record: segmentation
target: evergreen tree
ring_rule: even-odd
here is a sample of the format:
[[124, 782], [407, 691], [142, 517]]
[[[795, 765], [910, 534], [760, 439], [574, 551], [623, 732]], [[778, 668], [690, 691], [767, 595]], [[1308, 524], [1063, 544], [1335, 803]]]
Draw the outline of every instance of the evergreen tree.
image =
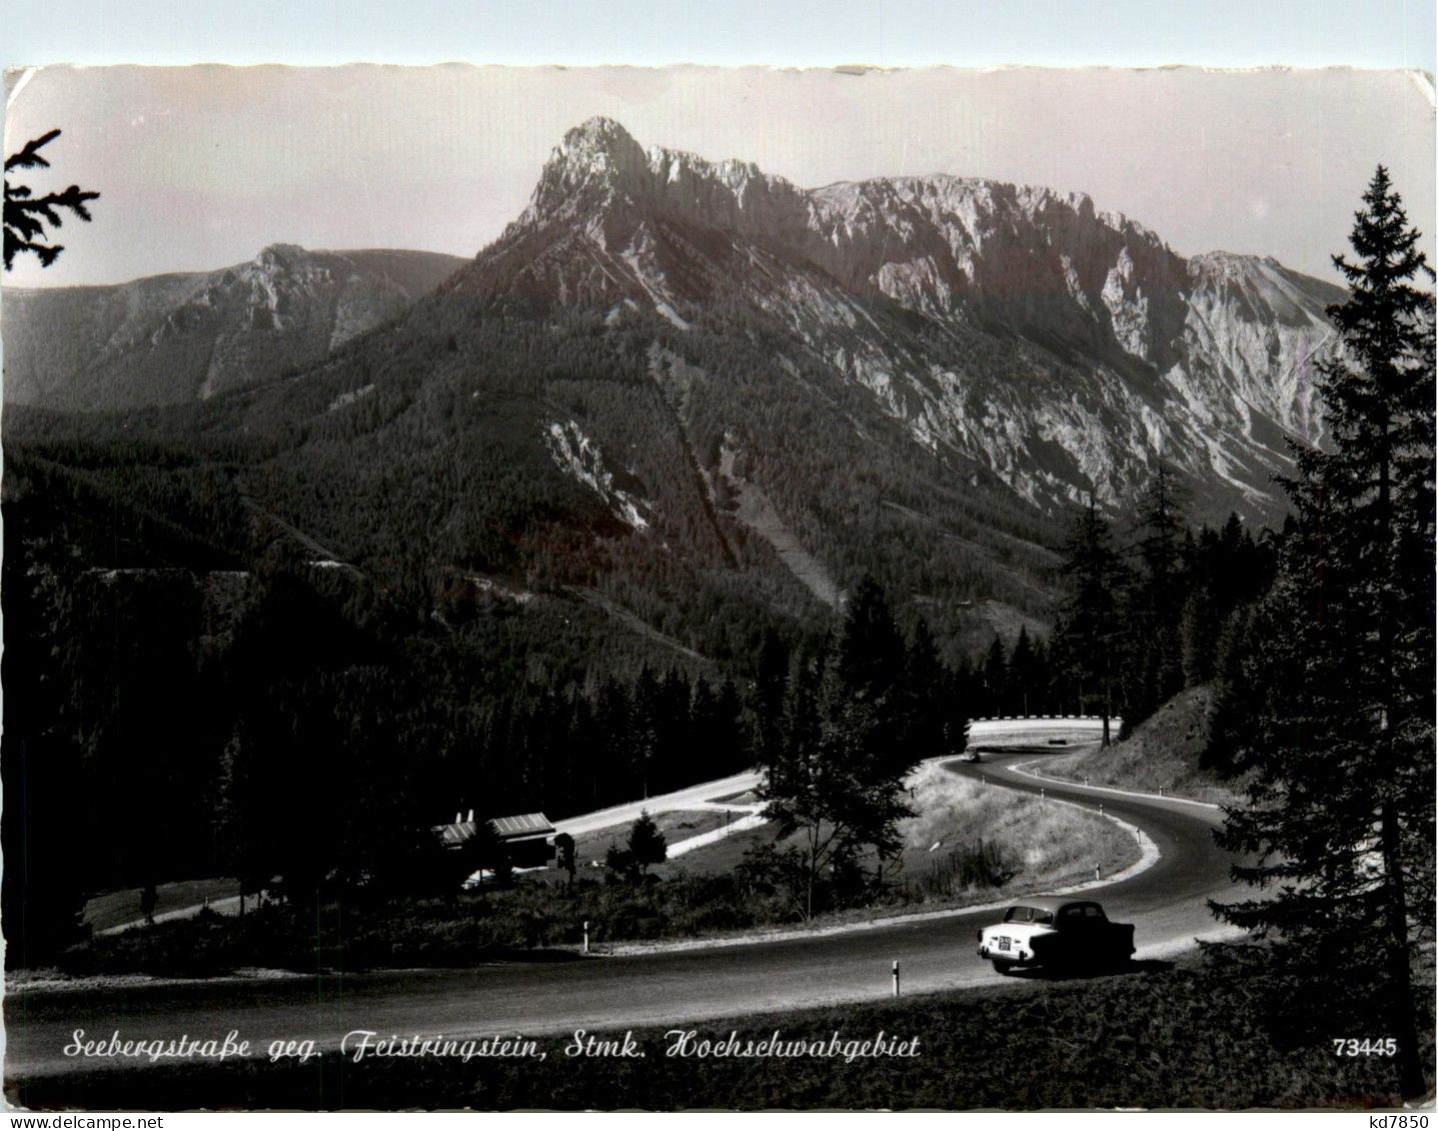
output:
[[493, 873], [492, 886], [503, 887], [510, 883], [512, 876], [508, 848], [492, 820], [481, 819], [476, 822], [475, 835], [464, 844], [463, 851], [466, 867], [481, 873], [480, 891], [484, 891], [483, 872], [487, 870]]
[[631, 827], [627, 844], [628, 859], [645, 875], [649, 866], [663, 863], [667, 857], [667, 840], [647, 811], [642, 811]]
[[917, 622], [908, 642], [902, 690], [909, 703], [909, 727], [903, 741], [921, 756], [929, 756], [945, 752], [945, 725], [956, 706], [948, 701], [948, 673], [939, 658], [935, 641], [927, 623], [921, 618]]
[[1001, 638], [996, 635], [986, 655], [982, 673], [987, 714], [991, 717], [1001, 717], [1006, 711], [1008, 704], [1009, 670], [1005, 649]]
[[1021, 628], [1009, 661], [1008, 670], [1009, 698], [1016, 712], [1025, 716], [1040, 710], [1043, 704], [1042, 688], [1044, 680], [1042, 668], [1042, 658], [1032, 642], [1025, 624]]
[[838, 672], [847, 688], [854, 694], [881, 705], [880, 710], [896, 707], [891, 695], [904, 670], [906, 651], [904, 641], [895, 623], [883, 590], [871, 576], [865, 575], [848, 601], [839, 635]]
[[156, 887], [153, 881], [148, 881], [142, 887], [139, 904], [140, 910], [147, 924], [153, 926], [154, 922], [154, 913], [158, 900]]
[[38, 152], [61, 134], [58, 128], [26, 143], [22, 150], [5, 158], [5, 172], [3, 217], [4, 239], [3, 254], [5, 270], [10, 270], [17, 255], [27, 252], [35, 254], [45, 268], [50, 266], [64, 249], [62, 245], [41, 243], [47, 237], [46, 226], [62, 227], [61, 209], [67, 210], [88, 223], [91, 219], [87, 203], [98, 198], [100, 193], [80, 190], [75, 184], [60, 192], [35, 197], [28, 186], [12, 182], [9, 176], [12, 170], [49, 167], [49, 162]]
[[1103, 719], [1103, 745], [1111, 743], [1110, 721], [1116, 707], [1120, 662], [1115, 653], [1124, 635], [1120, 620], [1118, 598], [1128, 575], [1114, 547], [1111, 526], [1098, 512], [1093, 498], [1077, 520], [1065, 552], [1063, 573], [1070, 589], [1056, 629], [1055, 647], [1069, 683], [1076, 686], [1080, 713], [1096, 708]]
[[866, 846], [874, 848], [881, 862], [899, 849], [897, 823], [910, 812], [905, 804], [903, 783], [916, 758], [901, 738], [908, 721], [898, 687], [904, 677], [905, 650], [881, 589], [866, 577], [849, 603], [843, 621], [816, 674], [814, 665], [797, 649], [791, 660], [785, 709], [785, 741], [768, 764], [762, 790], [768, 817], [777, 823], [779, 839], [798, 834], [803, 876], [802, 916], [807, 920], [816, 912], [821, 876], [836, 862]]
[[753, 698], [754, 702], [756, 755], [760, 761], [769, 761], [782, 737], [782, 716], [789, 660], [789, 651], [772, 627], [766, 627], [761, 644]]
[[[86, 718], [77, 701], [78, 635], [70, 630], [76, 564], [58, 536], [59, 517], [7, 502], [5, 513], [7, 549], [25, 545], [27, 553], [9, 552], [2, 557], [5, 643], [0, 662], [5, 686], [3, 743], [0, 747], [4, 809], [3, 831], [4, 879], [0, 922], [6, 939], [6, 966], [44, 965], [89, 934], [82, 921], [87, 894], [97, 889], [89, 839], [77, 839], [71, 830], [77, 799], [88, 809], [90, 788], [80, 738]], [[24, 679], [26, 694], [16, 694]], [[8, 451], [6, 475], [11, 475]]]
[[576, 877], [576, 844], [571, 834], [560, 832], [554, 838], [554, 844], [556, 851], [556, 866], [568, 874], [568, 884], [572, 887]]
[[1282, 541], [1274, 590], [1259, 610], [1255, 644], [1238, 666], [1253, 708], [1234, 754], [1236, 766], [1254, 774], [1245, 805], [1231, 812], [1221, 838], [1225, 848], [1257, 857], [1234, 872], [1255, 885], [1277, 889], [1271, 897], [1217, 907], [1228, 921], [1262, 932], [1277, 930], [1292, 961], [1307, 961], [1340, 984], [1376, 961], [1381, 963], [1386, 1031], [1397, 1039], [1404, 1093], [1425, 1092], [1411, 964], [1420, 945], [1432, 943], [1434, 922], [1434, 417], [1433, 299], [1412, 284], [1427, 264], [1386, 171], [1380, 166], [1369, 185], [1350, 237], [1357, 260], [1333, 259], [1350, 282], [1350, 298], [1327, 311], [1343, 337], [1344, 351], [1322, 365], [1320, 388], [1333, 447], [1298, 451], [1298, 477], [1286, 485], [1297, 519]]
[[[632, 716], [630, 700], [624, 689], [613, 676], [607, 676], [598, 688], [594, 713], [594, 722], [601, 763], [612, 768], [612, 773], [628, 773], [633, 754], [632, 733]], [[611, 789], [610, 782], [600, 788]], [[634, 796], [626, 787], [626, 796]]]
[[241, 724], [226, 744], [221, 756], [220, 804], [217, 819], [220, 842], [220, 859], [227, 873], [237, 876], [240, 911], [244, 915], [247, 897], [260, 893], [275, 870], [268, 853], [269, 839], [265, 835], [263, 792], [267, 785], [261, 778], [254, 742], [248, 741]]
[[634, 687], [629, 732], [632, 745], [630, 752], [635, 779], [642, 798], [649, 797], [652, 779], [659, 768], [659, 756], [663, 710], [661, 684], [647, 664], [642, 669]]
[[744, 705], [738, 689], [732, 679], [726, 678], [719, 688], [716, 701], [716, 728], [713, 739], [717, 755], [716, 768], [721, 775], [734, 772], [754, 764], [749, 754], [751, 742], [743, 720]]
[[1127, 639], [1122, 649], [1125, 663], [1124, 725], [1129, 730], [1183, 688], [1181, 623], [1185, 596], [1185, 529], [1182, 522], [1178, 488], [1162, 462], [1140, 500], [1139, 533], [1135, 546], [1141, 567], [1136, 582], [1129, 592], [1124, 617]]

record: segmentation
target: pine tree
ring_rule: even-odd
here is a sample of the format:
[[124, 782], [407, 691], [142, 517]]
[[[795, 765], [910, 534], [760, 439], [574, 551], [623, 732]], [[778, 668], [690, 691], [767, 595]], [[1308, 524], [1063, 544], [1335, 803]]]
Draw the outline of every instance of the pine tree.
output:
[[568, 874], [568, 886], [572, 887], [576, 877], [576, 844], [574, 839], [570, 834], [561, 832], [554, 837], [554, 844], [556, 851], [556, 867]]
[[49, 162], [38, 152], [61, 134], [58, 128], [26, 143], [21, 151], [5, 158], [5, 171], [3, 217], [4, 239], [3, 254], [5, 270], [10, 270], [17, 255], [27, 252], [35, 254], [45, 268], [50, 266], [64, 249], [62, 245], [42, 243], [42, 239], [47, 238], [46, 226], [62, 227], [60, 210], [64, 208], [88, 223], [91, 219], [87, 204], [100, 196], [97, 192], [83, 191], [75, 184], [60, 192], [34, 197], [29, 186], [11, 182], [9, 175], [13, 170], [32, 168], [49, 168]]
[[1002, 717], [1007, 707], [1009, 680], [1009, 668], [1006, 651], [1000, 636], [996, 635], [986, 655], [982, 671], [987, 712], [990, 717]]
[[1063, 572], [1069, 587], [1068, 599], [1062, 609], [1055, 635], [1055, 663], [1065, 668], [1069, 684], [1076, 685], [1081, 712], [1095, 705], [1103, 719], [1103, 743], [1106, 747], [1111, 741], [1110, 722], [1116, 706], [1119, 659], [1115, 654], [1123, 636], [1118, 598], [1128, 575], [1116, 551], [1109, 523], [1098, 513], [1093, 498], [1077, 520], [1065, 553]]
[[632, 698], [632, 712], [630, 718], [631, 766], [642, 797], [647, 798], [655, 775], [659, 769], [661, 718], [663, 713], [661, 684], [647, 664], [642, 668], [634, 687]]
[[1008, 670], [1009, 696], [1016, 711], [1026, 717], [1035, 712], [1042, 706], [1042, 687], [1043, 683], [1042, 660], [1027, 631], [1027, 625], [1022, 625], [1009, 661]]
[[627, 844], [628, 857], [642, 874], [646, 874], [649, 866], [663, 863], [667, 857], [667, 840], [647, 811], [642, 811], [631, 827]]
[[1434, 422], [1433, 299], [1412, 284], [1427, 265], [1385, 169], [1378, 167], [1350, 234], [1356, 261], [1334, 256], [1351, 287], [1349, 299], [1327, 311], [1343, 338], [1343, 351], [1321, 366], [1320, 390], [1333, 446], [1298, 451], [1298, 476], [1286, 485], [1297, 519], [1281, 542], [1276, 583], [1257, 613], [1256, 643], [1238, 664], [1253, 708], [1233, 756], [1237, 767], [1254, 773], [1246, 805], [1231, 812], [1222, 835], [1223, 846], [1258, 858], [1235, 873], [1276, 895], [1217, 907], [1226, 920], [1257, 931], [1280, 933], [1283, 953], [1340, 977], [1381, 962], [1387, 1032], [1398, 1040], [1403, 1091], [1410, 1096], [1424, 1092], [1411, 962], [1434, 928]]
[[801, 914], [807, 919], [815, 913], [820, 878], [826, 867], [866, 846], [874, 848], [881, 862], [899, 849], [898, 822], [908, 814], [903, 784], [917, 757], [901, 739], [907, 719], [899, 688], [904, 676], [905, 650], [881, 589], [867, 577], [849, 602], [844, 622], [817, 666], [797, 650], [792, 657], [785, 708], [785, 740], [765, 768], [766, 815], [777, 824], [779, 839], [798, 834], [804, 880]]
[[936, 644], [927, 622], [919, 618], [908, 642], [902, 691], [908, 700], [909, 726], [903, 742], [924, 757], [945, 752], [945, 726], [954, 713], [955, 705], [948, 701], [948, 673], [939, 657]]
[[760, 648], [753, 698], [755, 722], [756, 756], [761, 761], [769, 761], [782, 738], [782, 717], [790, 650], [771, 627], [765, 629]]
[[1124, 705], [1126, 730], [1133, 728], [1183, 687], [1181, 623], [1185, 596], [1184, 526], [1181, 515], [1180, 491], [1162, 462], [1140, 501], [1139, 536], [1134, 546], [1142, 567], [1126, 601], [1125, 622], [1129, 637], [1123, 649], [1126, 664]]
[[848, 602], [839, 636], [839, 673], [847, 687], [855, 694], [877, 702], [887, 696], [901, 676], [906, 658], [904, 641], [895, 624], [884, 591], [871, 576], [865, 575]]
[[480, 889], [482, 894], [485, 889], [482, 873], [487, 870], [493, 873], [492, 886], [503, 887], [510, 883], [512, 876], [511, 864], [507, 846], [492, 820], [482, 819], [476, 823], [475, 834], [464, 845], [465, 866], [481, 873]]

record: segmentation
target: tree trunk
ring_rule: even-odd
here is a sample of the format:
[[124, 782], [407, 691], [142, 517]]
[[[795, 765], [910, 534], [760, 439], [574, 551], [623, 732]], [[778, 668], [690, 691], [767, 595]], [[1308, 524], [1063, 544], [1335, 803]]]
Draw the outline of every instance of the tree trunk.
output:
[[1382, 852], [1387, 880], [1388, 895], [1386, 917], [1389, 995], [1388, 1011], [1391, 1030], [1398, 1044], [1400, 1082], [1404, 1098], [1415, 1098], [1424, 1094], [1426, 1089], [1420, 1053], [1411, 975], [1405, 889], [1399, 840], [1401, 834], [1395, 802], [1388, 800], [1383, 803], [1381, 819]]
[[1102, 747], [1108, 747], [1111, 743], [1111, 732], [1110, 723], [1111, 701], [1110, 689], [1106, 680], [1104, 691], [1104, 699], [1102, 711]]
[[[1418, 1034], [1411, 973], [1407, 916], [1406, 886], [1402, 866], [1401, 830], [1394, 793], [1397, 787], [1391, 729], [1396, 705], [1393, 701], [1396, 677], [1393, 661], [1392, 575], [1380, 576], [1378, 618], [1380, 662], [1384, 691], [1380, 730], [1380, 774], [1388, 786], [1380, 810], [1381, 847], [1386, 881], [1386, 911], [1388, 1003], [1389, 1024], [1399, 1047], [1400, 1084], [1404, 1098], [1416, 1098], [1426, 1093], [1422, 1062], [1418, 1046]], [[1388, 417], [1385, 410], [1382, 421], [1378, 484], [1378, 513], [1382, 568], [1389, 568], [1392, 537], [1391, 468], [1391, 446]]]

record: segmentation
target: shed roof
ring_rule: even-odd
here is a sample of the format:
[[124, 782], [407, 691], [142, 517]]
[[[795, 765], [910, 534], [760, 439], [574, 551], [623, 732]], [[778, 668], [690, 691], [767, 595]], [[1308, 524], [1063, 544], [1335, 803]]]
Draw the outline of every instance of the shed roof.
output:
[[546, 835], [555, 831], [552, 825], [542, 812], [531, 813], [490, 819], [501, 836], [505, 839], [542, 834]]
[[[555, 829], [542, 812], [537, 812], [489, 819], [502, 841], [518, 841], [546, 837], [554, 833]], [[435, 826], [432, 830], [446, 846], [457, 847], [474, 838], [477, 833], [478, 821], [462, 821]]]

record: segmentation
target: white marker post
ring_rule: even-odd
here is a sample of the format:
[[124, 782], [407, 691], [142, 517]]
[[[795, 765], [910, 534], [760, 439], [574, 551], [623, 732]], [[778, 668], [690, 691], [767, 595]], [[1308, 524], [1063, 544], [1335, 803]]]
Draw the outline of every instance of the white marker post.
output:
[[898, 960], [893, 960], [892, 968], [893, 996], [896, 998], [900, 996], [900, 966]]
[[583, 954], [590, 954], [590, 945], [589, 930], [590, 926], [589, 921], [583, 921]]
[[1096, 881], [1101, 879], [1101, 869], [1100, 865], [1095, 865], [1094, 870], [1094, 877]]

